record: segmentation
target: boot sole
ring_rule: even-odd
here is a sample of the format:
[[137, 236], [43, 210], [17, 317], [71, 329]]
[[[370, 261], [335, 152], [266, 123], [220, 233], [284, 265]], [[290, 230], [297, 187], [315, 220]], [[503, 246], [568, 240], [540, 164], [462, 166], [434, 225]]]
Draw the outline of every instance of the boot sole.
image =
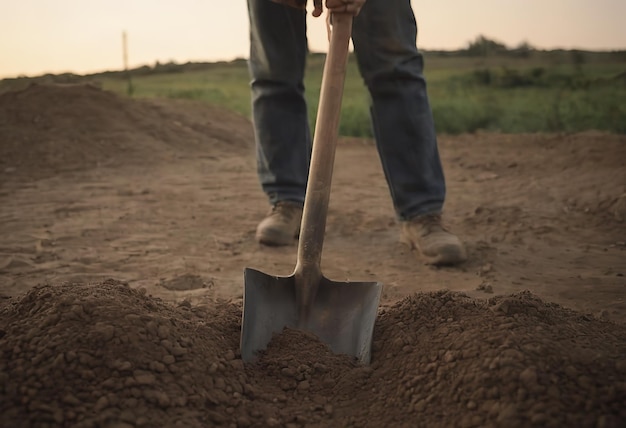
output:
[[264, 245], [271, 246], [284, 246], [292, 244], [294, 240], [298, 238], [298, 233], [293, 236], [275, 231], [271, 231], [265, 230], [265, 231], [256, 233], [256, 240], [260, 243]]
[[403, 234], [400, 240], [402, 243], [408, 246], [411, 251], [415, 250], [426, 265], [443, 266], [447, 266], [456, 265], [464, 262], [467, 260], [467, 256], [465, 252], [462, 248], [452, 247], [444, 248], [441, 253], [435, 256], [431, 256], [424, 253], [419, 246]]

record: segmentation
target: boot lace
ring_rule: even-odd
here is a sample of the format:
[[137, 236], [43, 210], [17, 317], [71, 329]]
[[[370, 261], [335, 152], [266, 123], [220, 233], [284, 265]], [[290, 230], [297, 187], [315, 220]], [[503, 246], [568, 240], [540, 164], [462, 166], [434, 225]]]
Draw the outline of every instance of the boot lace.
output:
[[288, 202], [279, 202], [272, 207], [271, 214], [274, 215], [278, 215], [290, 221], [294, 219], [300, 207], [297, 204]]
[[447, 228], [443, 225], [442, 220], [441, 214], [430, 214], [428, 215], [421, 216], [415, 219], [415, 222], [421, 226], [422, 232], [422, 236], [424, 236], [434, 232], [443, 231], [447, 231]]

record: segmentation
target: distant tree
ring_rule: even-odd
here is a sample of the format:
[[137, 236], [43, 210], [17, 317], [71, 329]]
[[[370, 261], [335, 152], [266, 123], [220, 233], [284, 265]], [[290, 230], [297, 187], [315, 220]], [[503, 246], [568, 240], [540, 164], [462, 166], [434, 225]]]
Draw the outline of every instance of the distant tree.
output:
[[531, 51], [535, 50], [535, 47], [531, 45], [528, 41], [523, 41], [515, 48], [518, 50]]
[[528, 41], [523, 41], [513, 49], [512, 52], [514, 55], [522, 58], [526, 58], [530, 57], [532, 53], [535, 49]]
[[474, 41], [470, 42], [466, 50], [466, 53], [471, 56], [489, 56], [507, 52], [507, 47], [503, 44], [499, 42], [489, 39], [482, 35], [479, 35]]

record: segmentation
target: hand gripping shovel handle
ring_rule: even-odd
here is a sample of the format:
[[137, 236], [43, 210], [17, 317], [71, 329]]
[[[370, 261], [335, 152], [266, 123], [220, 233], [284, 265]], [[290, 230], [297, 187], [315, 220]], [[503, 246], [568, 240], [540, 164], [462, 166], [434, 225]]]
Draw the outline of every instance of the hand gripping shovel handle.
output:
[[328, 53], [324, 67], [308, 181], [300, 233], [296, 266], [294, 272], [297, 302], [300, 310], [300, 322], [305, 323], [322, 277], [321, 268], [321, 259], [337, 141], [338, 137], [341, 107], [353, 18], [350, 14], [336, 14], [332, 15], [332, 29]]

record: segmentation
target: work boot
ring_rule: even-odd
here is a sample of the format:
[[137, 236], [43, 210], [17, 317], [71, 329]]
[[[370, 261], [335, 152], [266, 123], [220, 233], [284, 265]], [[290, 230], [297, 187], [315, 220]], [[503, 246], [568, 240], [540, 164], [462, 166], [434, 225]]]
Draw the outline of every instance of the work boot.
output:
[[302, 204], [290, 201], [280, 201], [275, 204], [267, 216], [259, 224], [256, 231], [256, 239], [261, 243], [267, 245], [274, 246], [289, 245], [299, 235], [300, 225], [302, 217], [303, 208]]
[[437, 265], [452, 265], [460, 263], [467, 259], [466, 252], [458, 237], [447, 230], [442, 224], [441, 214], [432, 214], [417, 217], [402, 223], [402, 240], [410, 246], [417, 249], [420, 253], [426, 264]]

